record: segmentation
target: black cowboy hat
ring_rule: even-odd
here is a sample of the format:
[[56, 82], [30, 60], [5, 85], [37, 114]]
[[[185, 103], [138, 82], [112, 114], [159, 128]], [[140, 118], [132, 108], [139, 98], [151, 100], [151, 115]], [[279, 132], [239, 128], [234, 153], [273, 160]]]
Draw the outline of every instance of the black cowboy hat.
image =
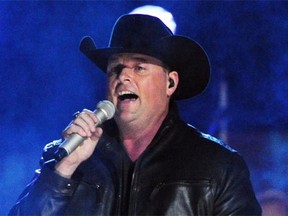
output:
[[161, 20], [153, 16], [136, 14], [122, 15], [115, 24], [112, 32], [108, 48], [97, 49], [91, 37], [87, 36], [82, 39], [80, 46], [80, 50], [104, 72], [106, 72], [109, 57], [118, 53], [139, 53], [151, 56], [160, 60], [172, 70], [178, 71], [179, 77], [179, 83], [175, 93], [174, 94], [174, 99], [177, 100], [190, 98], [201, 93], [208, 84], [210, 76], [210, 67], [208, 58], [203, 48], [196, 42], [190, 38], [177, 35], [174, 35], [168, 27], [164, 25]]

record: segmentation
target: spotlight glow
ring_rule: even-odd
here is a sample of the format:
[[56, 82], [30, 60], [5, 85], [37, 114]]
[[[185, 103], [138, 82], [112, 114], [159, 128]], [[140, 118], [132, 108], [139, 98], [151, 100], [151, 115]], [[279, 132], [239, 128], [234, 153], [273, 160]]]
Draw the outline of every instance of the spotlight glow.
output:
[[174, 20], [173, 16], [170, 12], [159, 6], [150, 5], [146, 5], [144, 6], [143, 6], [136, 8], [129, 13], [130, 14], [145, 14], [157, 17], [162, 20], [162, 21], [175, 35], [176, 29], [176, 23]]

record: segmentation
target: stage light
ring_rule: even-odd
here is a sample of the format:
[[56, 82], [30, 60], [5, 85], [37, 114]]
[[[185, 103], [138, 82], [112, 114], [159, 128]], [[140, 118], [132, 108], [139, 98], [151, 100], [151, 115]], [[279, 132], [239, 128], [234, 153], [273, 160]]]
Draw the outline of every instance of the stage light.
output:
[[162, 21], [175, 35], [176, 29], [176, 23], [174, 20], [173, 16], [170, 12], [159, 6], [150, 5], [146, 5], [144, 6], [143, 6], [136, 8], [129, 13], [130, 14], [145, 14], [157, 17], [162, 20]]

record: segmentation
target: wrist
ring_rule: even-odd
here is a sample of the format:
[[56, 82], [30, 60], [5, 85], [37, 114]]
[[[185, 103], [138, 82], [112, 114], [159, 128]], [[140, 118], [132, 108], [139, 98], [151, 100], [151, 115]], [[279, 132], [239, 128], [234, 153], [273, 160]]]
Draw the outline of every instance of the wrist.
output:
[[70, 179], [73, 174], [79, 165], [80, 164], [67, 164], [64, 162], [61, 161], [57, 164], [56, 164], [54, 172], [63, 177], [66, 178]]

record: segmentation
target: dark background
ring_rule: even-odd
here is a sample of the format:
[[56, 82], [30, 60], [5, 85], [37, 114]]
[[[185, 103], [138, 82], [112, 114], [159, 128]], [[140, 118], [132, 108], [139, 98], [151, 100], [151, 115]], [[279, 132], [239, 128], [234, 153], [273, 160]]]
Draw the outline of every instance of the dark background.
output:
[[[113, 24], [120, 15], [127, 13], [137, 7], [148, 4], [161, 6], [172, 13], [177, 24], [176, 33], [194, 38], [204, 47], [210, 58], [212, 69], [212, 78], [209, 86], [203, 94], [191, 100], [181, 101], [179, 105], [183, 118], [188, 122], [203, 131], [224, 139], [228, 144], [237, 149], [247, 162], [251, 172], [251, 179], [257, 194], [270, 188], [288, 192], [287, 174], [288, 154], [288, 84], [288, 38], [288, 2], [283, 1], [160, 1], [0, 1], [0, 110], [1, 116], [0, 129], [1, 141], [0, 156], [1, 160], [0, 185], [0, 215], [6, 214], [39, 166], [38, 162], [44, 145], [53, 140], [61, 137], [61, 132], [69, 122], [73, 113], [84, 108], [94, 109], [97, 102], [105, 98], [105, 77], [79, 50], [79, 42], [84, 35], [91, 35], [99, 48], [107, 46]], [[220, 102], [226, 93], [226, 105]]]

